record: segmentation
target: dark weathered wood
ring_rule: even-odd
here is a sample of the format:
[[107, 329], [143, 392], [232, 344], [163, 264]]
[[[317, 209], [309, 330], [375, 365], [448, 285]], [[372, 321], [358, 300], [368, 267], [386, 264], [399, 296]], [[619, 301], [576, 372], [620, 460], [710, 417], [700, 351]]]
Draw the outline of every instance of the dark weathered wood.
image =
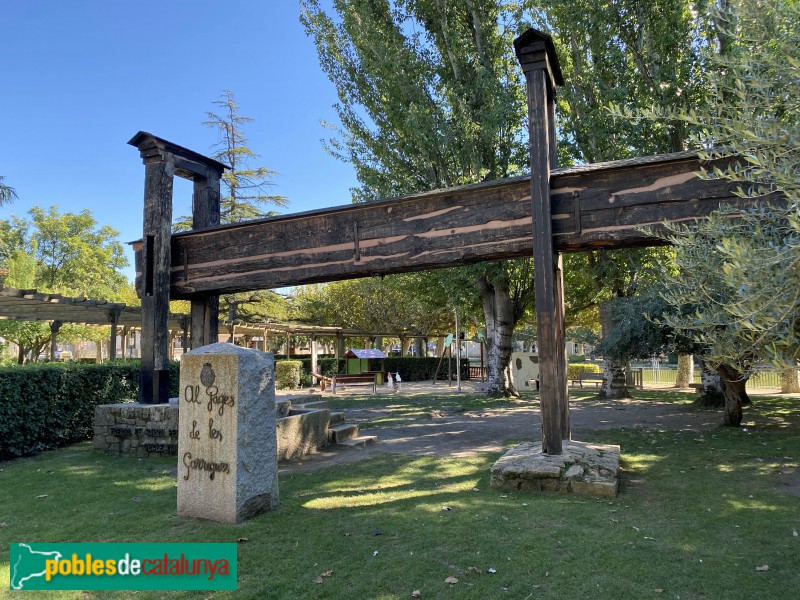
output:
[[[193, 222], [211, 226], [219, 224], [219, 180], [226, 166], [219, 162], [141, 130], [128, 143], [138, 148], [145, 165], [145, 199], [144, 238], [138, 246], [142, 256], [136, 259], [137, 268], [141, 269], [141, 276], [136, 282], [142, 301], [142, 372], [140, 390], [140, 401], [146, 403], [168, 402], [169, 384], [169, 291], [172, 254], [171, 245], [172, 199], [173, 182], [175, 174], [194, 181]], [[214, 302], [203, 298], [201, 307], [193, 302], [193, 316], [201, 308], [206, 338], [216, 337], [216, 315]], [[185, 253], [176, 255], [178, 261], [186, 258]]]
[[[193, 207], [192, 211], [193, 229], [200, 230], [218, 226], [220, 222], [220, 177], [218, 173], [214, 173], [206, 178], [198, 178], [194, 180]], [[218, 342], [219, 312], [219, 295], [209, 294], [191, 298], [191, 348], [196, 348]]]
[[538, 351], [542, 438], [542, 451], [549, 454], [562, 454], [562, 395], [560, 391], [564, 368], [559, 365], [559, 351], [560, 329], [563, 329], [562, 311], [556, 307], [562, 298], [560, 272], [556, 270], [553, 242], [550, 184], [552, 137], [554, 130], [550, 117], [553, 113], [549, 105], [554, 102], [554, 83], [544, 37], [534, 30], [515, 40], [515, 47], [526, 79], [528, 104], [530, 165], [531, 173], [530, 181]]
[[142, 300], [142, 372], [148, 371], [153, 374], [141, 378], [140, 399], [141, 403], [161, 403], [169, 401], [163, 394], [164, 388], [168, 389], [169, 363], [168, 344], [169, 294], [171, 254], [170, 240], [172, 217], [172, 198], [174, 171], [173, 158], [170, 153], [147, 159], [145, 163], [145, 188], [143, 272], [141, 292]]
[[[471, 185], [368, 204], [344, 206], [175, 235], [172, 239], [171, 297], [190, 298], [195, 294], [227, 293], [453, 266], [497, 259], [530, 256], [531, 236], [530, 179], [525, 177]], [[674, 155], [555, 170], [551, 173], [551, 215], [555, 252], [583, 251], [597, 248], [651, 245], [657, 242], [639, 228], [645, 225], [660, 229], [664, 219], [692, 220], [706, 216], [722, 204], [746, 206], [751, 203], [735, 196], [735, 186], [727, 182], [702, 180], [699, 176], [703, 164], [694, 154], [682, 153]], [[135, 262], [141, 280], [141, 249]], [[356, 257], [355, 224], [358, 228], [358, 261]]]

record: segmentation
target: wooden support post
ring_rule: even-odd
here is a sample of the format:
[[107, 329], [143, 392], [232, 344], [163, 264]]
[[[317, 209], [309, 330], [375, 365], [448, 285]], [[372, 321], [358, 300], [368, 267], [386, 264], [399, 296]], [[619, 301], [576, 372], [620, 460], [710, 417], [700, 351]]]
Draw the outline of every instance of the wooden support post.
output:
[[317, 336], [312, 334], [311, 339], [311, 348], [310, 346], [311, 354], [311, 361], [310, 365], [312, 373], [317, 371], [317, 367], [318, 363], [317, 356], [318, 351], [317, 344]]
[[168, 403], [169, 377], [168, 334], [172, 207], [174, 168], [174, 157], [168, 152], [152, 154], [140, 147], [145, 166], [145, 185], [143, 271], [141, 296], [142, 302], [142, 338], [141, 357], [142, 371], [140, 381], [140, 402], [145, 404]]
[[121, 357], [123, 361], [127, 359], [128, 349], [128, 342], [129, 326], [122, 326], [121, 343], [121, 349], [122, 357]]
[[114, 310], [110, 311], [111, 329], [109, 344], [109, 359], [112, 360], [116, 359], [117, 355], [117, 345], [118, 325], [118, 321], [120, 314], [120, 310]]
[[186, 316], [182, 316], [180, 324], [181, 324], [181, 340], [182, 354], [186, 354], [190, 350], [189, 339], [189, 326], [190, 328], [189, 320]]
[[[198, 230], [218, 226], [220, 222], [220, 174], [209, 170], [208, 176], [195, 178], [193, 182], [192, 223], [193, 229]], [[210, 294], [191, 299], [192, 333], [192, 349], [218, 342], [218, 329], [219, 295]]]
[[[136, 264], [141, 266], [140, 295], [142, 302], [142, 318], [140, 403], [166, 403], [169, 399], [169, 336], [168, 329], [171, 267], [171, 237], [173, 181], [175, 175], [194, 181], [193, 224], [204, 223], [210, 226], [219, 224], [219, 179], [227, 166], [221, 163], [141, 130], [128, 143], [138, 149], [145, 165], [145, 196], [143, 238], [141, 245], [142, 259]], [[211, 295], [200, 311], [192, 302], [192, 316], [198, 320], [198, 336], [205, 344], [216, 340], [216, 315]], [[188, 264], [188, 251], [183, 251], [180, 256], [184, 266]], [[192, 328], [195, 335], [194, 322]]]
[[50, 323], [51, 338], [50, 341], [50, 361], [56, 361], [57, 343], [57, 335], [60, 329], [64, 322], [57, 320], [55, 320]]
[[563, 300], [562, 280], [553, 247], [550, 193], [550, 171], [555, 162], [554, 119], [555, 85], [564, 84], [551, 36], [530, 29], [514, 41], [516, 54], [526, 78], [528, 102], [531, 179], [531, 204], [533, 228], [534, 261], [537, 325], [537, 344], [539, 349], [541, 417], [542, 423], [542, 452], [557, 455], [562, 453], [562, 438], [570, 435], [564, 432], [564, 413], [569, 411], [566, 399], [566, 371], [559, 358], [564, 356], [563, 339], [563, 308], [559, 308]]

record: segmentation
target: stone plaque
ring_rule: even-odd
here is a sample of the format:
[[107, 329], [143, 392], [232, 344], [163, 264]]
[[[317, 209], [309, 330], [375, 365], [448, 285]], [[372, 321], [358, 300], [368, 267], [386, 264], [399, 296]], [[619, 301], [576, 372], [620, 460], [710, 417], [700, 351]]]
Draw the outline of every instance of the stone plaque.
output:
[[181, 359], [179, 410], [177, 511], [179, 515], [196, 517], [230, 523], [236, 523], [276, 507], [279, 503], [274, 382], [274, 360], [271, 354], [223, 343], [217, 343], [190, 351]]

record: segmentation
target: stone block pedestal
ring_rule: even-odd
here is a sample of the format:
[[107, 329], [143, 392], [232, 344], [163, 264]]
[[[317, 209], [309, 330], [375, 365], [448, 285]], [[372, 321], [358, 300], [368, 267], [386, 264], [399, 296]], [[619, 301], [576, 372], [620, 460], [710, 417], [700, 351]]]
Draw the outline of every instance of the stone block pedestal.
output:
[[177, 511], [179, 515], [202, 518], [229, 523], [236, 523], [276, 507], [279, 503], [274, 382], [274, 360], [271, 354], [242, 348], [224, 343], [218, 343], [193, 350], [182, 357], [180, 374]]
[[620, 449], [618, 445], [592, 444], [572, 440], [563, 442], [563, 452], [559, 455], [546, 455], [541, 450], [541, 443], [522, 442], [507, 452], [492, 466], [490, 486], [494, 488], [533, 491], [555, 491], [590, 496], [615, 497], [617, 493], [619, 468]]

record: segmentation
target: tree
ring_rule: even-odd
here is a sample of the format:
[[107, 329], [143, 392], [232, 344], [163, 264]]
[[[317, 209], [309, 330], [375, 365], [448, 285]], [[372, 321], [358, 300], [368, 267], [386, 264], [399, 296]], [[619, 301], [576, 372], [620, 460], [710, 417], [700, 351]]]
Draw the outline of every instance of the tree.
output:
[[[326, 145], [332, 154], [354, 165], [360, 186], [352, 191], [354, 202], [371, 200], [519, 174], [527, 168], [525, 133], [526, 104], [511, 41], [516, 29], [503, 19], [510, 16], [500, 3], [483, 0], [460, 2], [364, 0], [334, 3], [334, 16], [327, 14], [316, 0], [303, 0], [301, 19], [308, 33], [314, 37], [322, 68], [337, 88], [339, 103], [335, 106], [341, 125]], [[505, 286], [511, 280], [502, 263], [463, 271], [484, 294], [485, 320], [489, 332], [490, 364], [509, 354], [514, 323], [505, 317], [520, 312], [509, 305], [512, 294]], [[511, 391], [500, 376], [505, 365], [496, 364], [489, 381], [490, 393], [507, 394]], [[431, 289], [443, 287], [432, 283]]]
[[12, 202], [16, 198], [16, 194], [15, 190], [11, 187], [4, 184], [3, 181], [6, 179], [2, 176], [0, 176], [0, 205]]
[[721, 209], [696, 225], [671, 225], [666, 239], [676, 247], [677, 274], [669, 279], [671, 286], [666, 296], [674, 309], [664, 320], [702, 345], [704, 357], [721, 373], [726, 404], [724, 425], [740, 425], [745, 378], [759, 359], [767, 359], [780, 368], [796, 369], [800, 358], [800, 182], [796, 173], [800, 172], [800, 62], [796, 57], [800, 36], [800, 6], [795, 2], [776, 0], [772, 2], [731, 2], [714, 20], [721, 28], [720, 39], [725, 41], [725, 53], [710, 53], [712, 94], [708, 103], [687, 112], [646, 111], [638, 116], [650, 119], [680, 119], [698, 129], [691, 139], [703, 150], [701, 157], [731, 159], [730, 166], [705, 173], [708, 178], [721, 178], [740, 183], [738, 195], [755, 200], [751, 210]]
[[[35, 288], [43, 291], [111, 300], [115, 300], [127, 281], [119, 270], [127, 264], [120, 244], [115, 238], [118, 233], [108, 226], [98, 227], [89, 210], [61, 215], [53, 205], [48, 211], [36, 206], [29, 211], [31, 220], [24, 220], [14, 216], [9, 219], [0, 221], [0, 263], [9, 270], [4, 284], [24, 289]], [[51, 340], [51, 329], [46, 323], [0, 320], [0, 335], [19, 346], [18, 360], [22, 362], [27, 355], [34, 361]]]
[[[558, 109], [559, 157], [563, 164], [599, 162], [683, 150], [689, 127], [682, 120], [640, 121], [610, 118], [605, 108], [610, 103], [622, 104], [632, 110], [654, 106], [663, 107], [690, 106], [700, 101], [708, 90], [699, 72], [703, 58], [698, 50], [708, 29], [704, 19], [684, 0], [662, 0], [647, 3], [636, 0], [599, 1], [593, 0], [556, 0], [544, 3], [530, 0], [522, 4], [531, 12], [534, 21], [553, 34], [566, 84], [557, 90]], [[602, 250], [583, 255], [569, 256], [565, 259], [566, 299], [579, 312], [596, 311], [604, 338], [622, 340], [613, 330], [616, 323], [607, 304], [644, 291], [657, 280], [653, 267], [664, 260], [664, 251], [659, 249]], [[602, 393], [609, 398], [626, 397], [624, 350], [606, 353], [606, 378]]]
[[274, 184], [273, 179], [277, 172], [263, 167], [250, 167], [250, 161], [258, 157], [248, 146], [248, 142], [242, 127], [254, 119], [239, 114], [239, 106], [231, 90], [224, 90], [221, 98], [213, 103], [222, 109], [217, 113], [209, 111], [207, 120], [203, 124], [217, 130], [219, 137], [216, 151], [211, 157], [231, 167], [223, 173], [221, 182], [226, 193], [221, 199], [221, 222], [225, 224], [264, 217], [270, 214], [262, 211], [261, 207], [272, 204], [284, 208], [287, 204], [286, 197], [267, 193]]
[[30, 209], [31, 221], [27, 246], [37, 262], [37, 287], [46, 291], [112, 300], [125, 280], [120, 269], [127, 265], [121, 244], [116, 240], [117, 232], [109, 226], [98, 226], [90, 211], [85, 209], [79, 213], [59, 213], [55, 205], [46, 210], [37, 206]]

